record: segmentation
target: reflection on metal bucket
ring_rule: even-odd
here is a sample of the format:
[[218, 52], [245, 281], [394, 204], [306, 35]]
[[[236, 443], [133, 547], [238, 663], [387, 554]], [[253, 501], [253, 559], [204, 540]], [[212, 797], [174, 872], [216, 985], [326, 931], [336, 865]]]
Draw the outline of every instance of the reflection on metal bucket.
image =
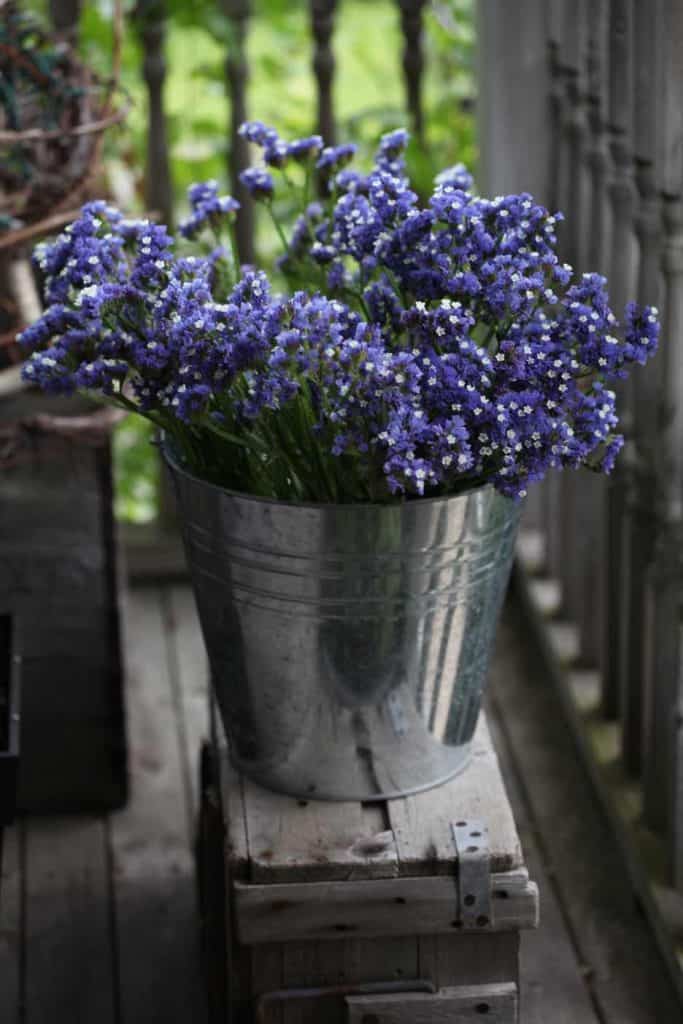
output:
[[180, 503], [186, 548], [215, 691], [236, 766], [267, 788], [307, 798], [370, 800], [402, 795], [443, 782], [466, 764], [487, 674], [497, 620], [512, 561], [519, 507], [487, 486], [450, 498], [413, 500], [391, 505], [305, 505], [248, 497], [216, 487], [189, 475], [167, 455]]

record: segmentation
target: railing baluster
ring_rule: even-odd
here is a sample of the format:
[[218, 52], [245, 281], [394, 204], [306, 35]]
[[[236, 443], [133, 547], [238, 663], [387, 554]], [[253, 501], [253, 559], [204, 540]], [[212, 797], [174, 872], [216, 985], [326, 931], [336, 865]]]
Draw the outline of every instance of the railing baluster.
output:
[[56, 32], [61, 36], [75, 42], [78, 36], [80, 18], [82, 7], [82, 0], [50, 0], [49, 5], [50, 20]]
[[424, 138], [424, 121], [422, 99], [422, 82], [424, 66], [424, 60], [422, 40], [423, 16], [426, 0], [398, 0], [401, 17], [401, 27], [404, 39], [402, 62], [404, 77], [407, 107], [410, 117], [411, 127], [416, 137], [421, 140]]
[[[611, 304], [619, 317], [634, 289], [634, 228], [635, 196], [632, 133], [634, 9], [632, 0], [610, 0], [610, 98], [609, 103], [610, 147], [613, 171], [608, 191], [612, 210], [612, 243], [610, 265]], [[605, 605], [604, 646], [602, 658], [603, 682], [602, 706], [605, 717], [614, 718], [619, 714], [625, 650], [624, 593], [628, 583], [628, 569], [624, 544], [624, 518], [628, 473], [627, 463], [628, 453], [623, 453], [608, 483], [605, 552]], [[618, 387], [623, 430], [629, 435], [631, 427], [631, 388]]]
[[164, 223], [172, 227], [174, 216], [173, 205], [173, 193], [168, 148], [167, 128], [164, 107], [164, 87], [166, 75], [165, 46], [165, 12], [162, 4], [154, 0], [140, 0], [135, 9], [135, 21], [143, 49], [143, 76], [147, 87], [148, 101], [147, 146], [145, 173], [145, 201], [148, 208], [159, 215]]
[[[587, 0], [577, 0], [565, 7], [565, 38], [564, 57], [566, 97], [564, 130], [566, 139], [569, 179], [566, 210], [567, 222], [563, 250], [569, 263], [582, 273], [586, 269], [587, 225], [589, 177], [588, 173], [587, 66], [588, 35]], [[590, 564], [595, 554], [591, 541], [590, 502], [586, 508], [584, 498], [590, 498], [590, 480], [584, 490], [584, 475], [581, 471], [567, 470], [562, 475], [560, 482], [562, 555], [560, 565], [564, 612], [576, 621], [583, 602], [583, 579], [586, 564]]]
[[[567, 100], [566, 79], [563, 59], [566, 25], [565, 12], [568, 0], [551, 0], [548, 11], [551, 79], [550, 105], [552, 126], [551, 165], [550, 181], [552, 193], [549, 206], [554, 211], [565, 211], [567, 207], [567, 197], [569, 189], [569, 156], [565, 129]], [[546, 557], [548, 571], [558, 579], [561, 573], [564, 558], [561, 514], [562, 504], [561, 500], [562, 484], [559, 475], [553, 472], [544, 482], [546, 534]], [[560, 232], [560, 247], [565, 242]]]
[[[627, 496], [625, 532], [630, 574], [625, 604], [626, 657], [622, 675], [622, 755], [627, 769], [634, 775], [640, 771], [643, 751], [644, 674], [645, 666], [645, 586], [647, 570], [653, 557], [653, 542], [656, 531], [656, 479], [654, 468], [658, 445], [661, 378], [661, 358], [637, 373], [634, 382], [634, 457]], [[657, 148], [657, 125], [656, 110], [659, 94], [656, 75], [663, 25], [661, 0], [653, 0], [648, 5], [636, 4], [635, 37], [635, 105], [634, 138], [638, 200], [636, 230], [639, 245], [638, 298], [641, 303], [658, 304], [660, 296], [660, 205], [657, 184], [656, 152]]]
[[311, 27], [314, 44], [313, 67], [317, 85], [318, 108], [317, 115], [317, 125], [318, 131], [328, 145], [334, 145], [337, 136], [334, 110], [333, 91], [335, 60], [332, 44], [336, 6], [336, 0], [311, 0]]
[[[607, 174], [608, 162], [606, 117], [607, 97], [607, 0], [592, 0], [587, 4], [586, 77], [586, 108], [588, 132], [585, 156], [589, 180], [588, 223], [584, 225], [584, 243], [581, 249], [581, 263], [577, 269], [604, 272], [606, 268], [607, 230]], [[580, 548], [572, 591], [571, 607], [579, 627], [581, 656], [583, 663], [594, 666], [599, 664], [601, 647], [603, 602], [600, 596], [603, 575], [601, 571], [605, 493], [605, 481], [597, 475], [582, 472], [577, 480], [578, 492], [575, 531]]]
[[251, 0], [223, 0], [223, 11], [232, 23], [233, 33], [232, 43], [228, 51], [225, 64], [226, 82], [230, 105], [228, 168], [232, 192], [241, 204], [236, 223], [237, 246], [241, 261], [248, 264], [254, 261], [254, 215], [253, 202], [239, 180], [239, 174], [250, 164], [249, 143], [238, 132], [240, 126], [247, 118], [246, 90], [249, 72], [246, 50], [247, 27], [251, 11]]
[[658, 87], [662, 98], [659, 130], [663, 217], [662, 267], [664, 282], [663, 353], [664, 408], [660, 407], [657, 470], [657, 495], [660, 500], [654, 562], [648, 582], [648, 648], [646, 742], [644, 765], [644, 814], [648, 825], [664, 832], [669, 842], [671, 875], [678, 888], [683, 890], [683, 743], [681, 693], [682, 622], [683, 616], [683, 394], [683, 124], [680, 113], [683, 108], [683, 8], [677, 0], [667, 0], [660, 52], [661, 77]]

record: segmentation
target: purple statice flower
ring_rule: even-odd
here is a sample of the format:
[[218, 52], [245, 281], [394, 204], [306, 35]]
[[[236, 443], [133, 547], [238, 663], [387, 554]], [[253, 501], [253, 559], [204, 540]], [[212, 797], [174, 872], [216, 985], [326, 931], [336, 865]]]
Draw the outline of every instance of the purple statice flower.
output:
[[217, 231], [223, 223], [233, 222], [240, 207], [239, 202], [229, 195], [219, 196], [219, 187], [217, 181], [212, 180], [192, 185], [188, 190], [188, 198], [192, 211], [191, 216], [180, 223], [179, 230], [183, 237], [191, 239], [196, 237], [204, 228], [211, 227]]
[[269, 172], [262, 168], [256, 167], [252, 167], [246, 169], [240, 173], [239, 178], [241, 183], [252, 197], [257, 200], [271, 200], [274, 190], [274, 184], [273, 179]]
[[317, 158], [322, 151], [324, 146], [322, 137], [318, 135], [313, 135], [308, 137], [295, 140], [288, 144], [288, 153], [291, 158], [298, 162], [304, 163], [313, 158]]
[[435, 179], [435, 185], [442, 187], [451, 187], [455, 189], [471, 193], [474, 183], [472, 176], [463, 163], [458, 163], [455, 165], [446, 169], [438, 174]]
[[375, 169], [382, 171], [395, 177], [405, 180], [405, 166], [404, 153], [410, 138], [409, 133], [404, 129], [397, 129], [382, 136], [375, 159]]
[[325, 147], [319, 157], [316, 163], [316, 168], [326, 176], [330, 176], [345, 166], [351, 161], [357, 150], [356, 144], [346, 143], [332, 147]]
[[267, 165], [280, 169], [284, 168], [289, 161], [291, 156], [288, 144], [278, 139], [265, 147], [263, 159]]
[[276, 130], [265, 125], [262, 121], [255, 120], [242, 123], [238, 130], [240, 135], [250, 142], [262, 148], [268, 147], [274, 145], [278, 140], [278, 134]]
[[643, 365], [657, 350], [660, 332], [660, 324], [658, 318], [658, 310], [652, 306], [639, 307], [632, 302], [626, 306], [625, 323], [625, 343], [628, 353], [628, 360]]
[[[246, 189], [280, 215], [270, 168], [310, 161], [307, 169], [291, 166], [288, 187], [301, 190], [301, 204], [279, 265], [291, 285], [292, 295], [275, 295], [264, 272], [241, 266], [236, 283], [220, 246], [205, 256], [185, 255], [163, 227], [144, 221], [129, 222], [105, 203], [87, 203], [76, 223], [36, 253], [46, 286], [46, 311], [21, 337], [30, 354], [24, 378], [54, 392], [90, 389], [139, 411], [184, 441], [198, 472], [213, 472], [217, 482], [278, 497], [312, 500], [386, 500], [402, 495], [448, 494], [465, 486], [488, 483], [515, 499], [550, 470], [584, 465], [610, 472], [622, 443], [611, 382], [654, 354], [660, 333], [656, 309], [628, 305], [622, 332], [609, 304], [604, 277], [589, 273], [577, 278], [556, 254], [559, 214], [552, 214], [525, 193], [488, 199], [473, 195], [471, 178], [460, 165], [439, 174], [431, 197], [423, 205], [407, 179], [403, 157], [408, 138], [403, 130], [386, 134], [367, 174], [348, 166], [354, 146], [323, 148], [318, 136], [287, 143], [261, 122], [248, 122], [242, 135], [263, 149], [264, 164], [240, 175]], [[190, 189], [191, 216], [180, 230], [188, 238], [236, 213], [236, 203], [208, 181]], [[314, 161], [323, 197], [308, 203]]]

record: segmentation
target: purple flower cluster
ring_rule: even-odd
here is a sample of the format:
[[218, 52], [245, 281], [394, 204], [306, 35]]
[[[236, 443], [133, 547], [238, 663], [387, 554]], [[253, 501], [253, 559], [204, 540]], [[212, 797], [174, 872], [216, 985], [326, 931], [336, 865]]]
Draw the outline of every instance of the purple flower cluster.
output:
[[179, 231], [185, 238], [194, 239], [207, 227], [211, 227], [218, 234], [224, 223], [233, 222], [241, 205], [231, 196], [219, 196], [219, 185], [214, 179], [191, 186], [188, 192], [188, 197], [192, 211], [191, 216], [179, 224]]
[[[290, 296], [273, 294], [263, 272], [235, 265], [220, 246], [191, 257], [179, 252], [163, 227], [144, 221], [128, 221], [105, 203], [88, 203], [78, 221], [36, 255], [45, 280], [46, 311], [22, 338], [33, 353], [24, 369], [25, 378], [53, 391], [94, 390], [149, 417], [169, 434], [196, 470], [230, 486], [261, 493], [312, 500], [387, 500], [393, 495], [447, 494], [485, 481], [515, 498], [550, 469], [585, 465], [609, 471], [622, 444], [611, 383], [656, 351], [659, 329], [656, 310], [628, 305], [622, 335], [608, 303], [605, 278], [589, 273], [577, 279], [555, 252], [558, 220], [526, 194], [485, 199], [472, 193], [472, 179], [460, 164], [441, 173], [426, 205], [410, 187], [405, 165], [406, 131], [384, 135], [369, 174], [349, 168], [355, 146], [324, 147], [318, 135], [288, 143], [261, 122], [248, 122], [241, 133], [262, 151], [263, 164], [244, 171], [241, 181], [253, 197], [265, 200], [278, 228], [276, 175], [285, 172], [289, 193], [300, 175], [301, 206], [279, 265], [293, 285]], [[239, 205], [209, 181], [190, 189], [191, 216], [179, 229], [187, 239], [200, 239], [207, 228], [214, 239], [233, 224]], [[314, 176], [322, 197], [312, 203], [309, 192]]]

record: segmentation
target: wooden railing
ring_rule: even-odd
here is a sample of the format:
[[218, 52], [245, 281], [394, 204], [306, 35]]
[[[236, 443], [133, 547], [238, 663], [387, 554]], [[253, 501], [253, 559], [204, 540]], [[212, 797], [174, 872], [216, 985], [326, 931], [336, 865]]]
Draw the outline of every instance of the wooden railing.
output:
[[643, 822], [666, 839], [671, 880], [683, 889], [683, 644], [683, 7], [678, 0], [518, 0], [480, 0], [480, 108], [485, 188], [498, 192], [530, 187], [567, 217], [562, 237], [562, 255], [579, 270], [597, 270], [609, 276], [612, 305], [619, 314], [629, 297], [661, 307], [663, 325], [661, 348], [657, 358], [618, 391], [627, 444], [608, 483], [585, 472], [568, 472], [547, 482], [530, 503], [527, 523], [544, 533], [546, 571], [561, 582], [562, 615], [578, 624], [581, 662], [600, 668], [602, 715], [619, 723], [623, 767], [642, 784]]

